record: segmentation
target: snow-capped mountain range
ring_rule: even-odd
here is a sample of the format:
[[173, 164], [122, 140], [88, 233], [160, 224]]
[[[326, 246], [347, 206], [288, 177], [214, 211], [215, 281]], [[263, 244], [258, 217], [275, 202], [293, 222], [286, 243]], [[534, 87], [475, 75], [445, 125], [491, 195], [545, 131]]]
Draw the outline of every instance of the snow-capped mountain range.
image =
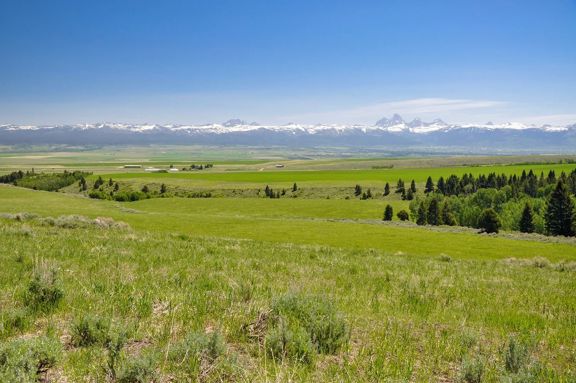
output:
[[457, 147], [482, 150], [486, 148], [503, 149], [519, 149], [576, 151], [576, 124], [565, 126], [538, 126], [516, 123], [494, 124], [489, 122], [485, 124], [469, 124], [465, 125], [449, 124], [438, 118], [428, 123], [418, 119], [406, 121], [396, 114], [389, 118], [382, 118], [372, 125], [307, 125], [291, 123], [283, 125], [266, 125], [235, 119], [219, 124], [185, 125], [131, 124], [109, 123], [45, 126], [0, 125], [0, 144], [68, 144], [73, 145], [190, 144], [240, 145], [327, 146], [333, 145], [354, 147], [363, 146]]

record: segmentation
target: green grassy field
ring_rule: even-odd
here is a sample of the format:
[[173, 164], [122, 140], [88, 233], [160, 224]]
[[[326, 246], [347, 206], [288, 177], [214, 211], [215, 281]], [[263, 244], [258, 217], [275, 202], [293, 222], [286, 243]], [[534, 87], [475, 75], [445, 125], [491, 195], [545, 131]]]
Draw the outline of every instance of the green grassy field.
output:
[[[421, 227], [409, 222], [382, 222], [383, 207], [390, 203], [396, 212], [409, 206], [396, 195], [368, 200], [343, 199], [356, 183], [380, 193], [384, 183], [415, 179], [419, 187], [429, 175], [435, 178], [452, 174], [519, 173], [523, 170], [569, 172], [576, 164], [516, 164], [520, 162], [545, 162], [542, 157], [516, 157], [512, 159], [482, 158], [406, 159], [287, 160], [285, 169], [275, 169], [273, 160], [246, 154], [240, 162], [225, 160], [210, 170], [192, 173], [155, 174], [117, 169], [119, 152], [98, 150], [56, 158], [47, 154], [50, 166], [61, 168], [77, 165], [136, 188], [164, 183], [171, 189], [227, 191], [218, 198], [156, 198], [125, 203], [85, 198], [74, 185], [63, 192], [46, 192], [0, 185], [0, 316], [0, 381], [101, 381], [122, 382], [221, 381], [272, 382], [328, 381], [365, 382], [574, 382], [576, 374], [576, 240], [506, 232], [485, 236], [465, 227]], [[229, 189], [290, 188], [295, 181], [301, 190], [280, 199], [257, 198], [250, 193], [233, 199]], [[10, 153], [13, 158], [0, 157], [4, 169], [31, 164], [28, 154]], [[157, 155], [133, 150], [125, 158], [148, 161]], [[175, 160], [190, 153], [176, 151], [163, 160]], [[394, 168], [373, 169], [393, 161]], [[341, 189], [336, 199], [324, 196]]]

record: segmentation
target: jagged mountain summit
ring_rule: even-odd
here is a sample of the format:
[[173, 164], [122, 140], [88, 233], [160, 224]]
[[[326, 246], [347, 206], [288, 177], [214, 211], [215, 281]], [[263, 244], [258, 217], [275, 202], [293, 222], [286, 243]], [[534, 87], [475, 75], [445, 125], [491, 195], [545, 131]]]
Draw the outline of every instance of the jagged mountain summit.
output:
[[321, 124], [311, 125], [291, 123], [284, 125], [264, 125], [239, 119], [232, 119], [220, 124], [183, 125], [99, 123], [95, 124], [38, 126], [0, 125], [0, 144], [10, 145], [23, 144], [32, 145], [45, 144], [94, 145], [183, 144], [236, 145], [329, 146], [333, 145], [354, 147], [375, 146], [400, 148], [405, 147], [425, 147], [458, 148], [475, 151], [523, 150], [544, 151], [576, 151], [576, 124], [565, 126], [536, 126], [517, 123], [496, 124], [489, 122], [485, 124], [449, 124], [440, 119], [427, 122], [417, 118], [407, 122], [397, 113], [390, 118], [382, 118], [372, 125], [331, 125]]

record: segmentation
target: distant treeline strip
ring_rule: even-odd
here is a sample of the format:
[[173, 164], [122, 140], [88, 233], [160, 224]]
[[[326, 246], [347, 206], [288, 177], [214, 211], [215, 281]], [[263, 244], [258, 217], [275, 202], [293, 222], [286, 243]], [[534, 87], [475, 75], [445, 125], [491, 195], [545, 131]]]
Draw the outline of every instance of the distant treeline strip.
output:
[[71, 185], [92, 173], [77, 171], [70, 172], [65, 170], [63, 173], [37, 173], [33, 170], [24, 172], [20, 170], [6, 175], [0, 176], [0, 183], [9, 184], [36, 190], [52, 191], [56, 191], [67, 186]]

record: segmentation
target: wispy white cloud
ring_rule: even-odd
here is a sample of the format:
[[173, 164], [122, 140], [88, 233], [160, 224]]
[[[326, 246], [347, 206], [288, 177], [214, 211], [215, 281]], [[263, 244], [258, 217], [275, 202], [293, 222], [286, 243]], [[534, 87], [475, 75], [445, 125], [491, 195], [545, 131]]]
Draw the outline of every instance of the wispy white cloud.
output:
[[283, 118], [296, 121], [337, 122], [356, 122], [361, 123], [370, 121], [396, 113], [410, 117], [420, 116], [425, 117], [432, 115], [436, 117], [448, 118], [447, 114], [483, 109], [495, 108], [505, 106], [506, 102], [487, 100], [453, 99], [440, 98], [420, 98], [413, 99], [378, 103], [345, 109], [308, 113], [298, 115], [286, 116]]

